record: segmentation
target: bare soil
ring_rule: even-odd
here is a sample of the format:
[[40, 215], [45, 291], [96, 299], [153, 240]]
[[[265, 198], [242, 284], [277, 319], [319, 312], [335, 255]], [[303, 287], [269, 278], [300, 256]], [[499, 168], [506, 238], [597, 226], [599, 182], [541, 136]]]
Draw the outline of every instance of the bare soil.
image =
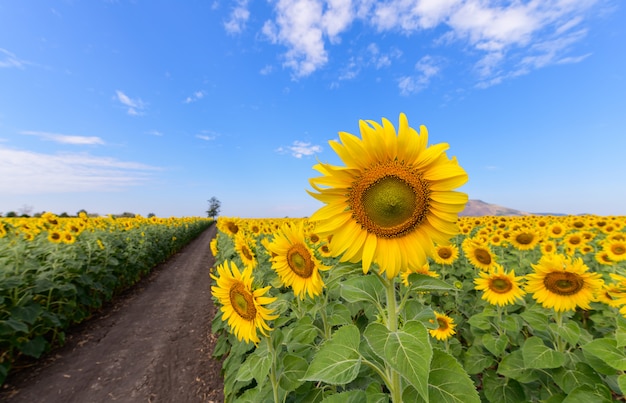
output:
[[211, 322], [217, 311], [211, 300], [209, 270], [214, 262], [209, 243], [217, 232], [214, 224], [172, 258], [156, 268], [133, 288], [117, 298], [90, 319], [68, 331], [66, 343], [35, 362], [18, 363], [24, 367], [10, 374], [0, 392], [0, 401], [13, 403], [28, 402], [64, 403], [117, 402], [211, 402], [220, 403], [224, 401], [220, 361], [211, 358], [216, 339], [211, 335]]

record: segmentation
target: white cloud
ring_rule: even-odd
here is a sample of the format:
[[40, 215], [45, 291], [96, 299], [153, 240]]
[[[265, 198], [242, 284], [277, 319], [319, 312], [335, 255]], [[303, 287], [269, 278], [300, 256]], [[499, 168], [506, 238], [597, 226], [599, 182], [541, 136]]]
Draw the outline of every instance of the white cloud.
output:
[[308, 156], [313, 155], [322, 151], [322, 147], [318, 145], [312, 145], [310, 142], [294, 141], [292, 146], [280, 147], [276, 150], [279, 153], [291, 153], [291, 155], [297, 158], [301, 158], [304, 156]]
[[[261, 32], [273, 43], [287, 47], [283, 65], [293, 71], [295, 77], [307, 76], [326, 65], [331, 57], [329, 45], [340, 42], [342, 33], [357, 19], [382, 33], [399, 32], [409, 37], [421, 31], [437, 29], [438, 38], [431, 44], [435, 46], [448, 46], [458, 43], [463, 44], [468, 57], [473, 58], [473, 70], [477, 75], [479, 82], [498, 81], [521, 74], [515, 64], [525, 64], [527, 69], [536, 69], [551, 64], [583, 60], [580, 56], [570, 56], [567, 47], [553, 47], [554, 52], [539, 50], [536, 45], [575, 37], [578, 42], [581, 38], [570, 31], [585, 32], [581, 27], [593, 5], [603, 0], [541, 0], [513, 1], [491, 0], [390, 0], [383, 2], [371, 0], [356, 1], [346, 0], [278, 0], [273, 2], [275, 19], [265, 21]], [[378, 54], [371, 47], [367, 50], [372, 53], [372, 64], [378, 68], [388, 66], [393, 58], [391, 54]]]
[[10, 67], [22, 68], [26, 65], [30, 63], [19, 58], [14, 54], [5, 49], [0, 48], [0, 68], [12, 68]]
[[347, 28], [355, 17], [350, 0], [330, 0], [324, 3], [320, 0], [279, 0], [275, 3], [276, 21], [266, 21], [262, 30], [263, 34], [274, 43], [285, 45], [288, 49], [284, 56], [284, 65], [292, 70], [297, 78], [307, 76], [327, 63], [328, 55], [325, 46], [325, 36], [332, 43], [337, 43], [339, 39], [339, 34]]
[[133, 99], [128, 96], [123, 92], [119, 90], [116, 90], [116, 96], [118, 101], [124, 105], [128, 107], [127, 114], [134, 116], [143, 115], [142, 111], [145, 107], [144, 103], [139, 98]]
[[206, 95], [205, 91], [201, 90], [200, 91], [196, 91], [192, 96], [188, 96], [185, 100], [184, 103], [190, 103], [195, 102], [201, 99]]
[[258, 72], [262, 75], [267, 75], [271, 74], [273, 70], [273, 66], [271, 65], [267, 65], [265, 66]]
[[85, 136], [69, 135], [46, 132], [36, 131], [22, 131], [21, 134], [26, 135], [31, 135], [39, 137], [45, 140], [53, 141], [59, 143], [63, 144], [84, 145], [100, 145], [105, 144], [103, 140], [99, 137], [93, 136]]
[[380, 69], [385, 67], [389, 67], [394, 59], [397, 59], [402, 56], [402, 51], [394, 47], [388, 53], [384, 53], [380, 51], [379, 46], [375, 43], [371, 43], [367, 48], [367, 52], [369, 53], [370, 63], [374, 65], [376, 69]]
[[398, 86], [402, 95], [408, 95], [419, 92], [426, 88], [429, 84], [432, 78], [439, 74], [441, 70], [441, 62], [429, 55], [425, 55], [416, 63], [415, 68], [418, 74], [411, 76], [405, 76], [400, 78], [398, 82]]
[[7, 148], [0, 146], [0, 194], [32, 194], [97, 191], [101, 192], [116, 191], [129, 187], [139, 185], [150, 179], [152, 173], [160, 168], [145, 165], [140, 163], [120, 161], [114, 158], [93, 156], [85, 153], [69, 153], [47, 154]]
[[203, 130], [198, 134], [196, 134], [196, 138], [207, 141], [215, 140], [219, 135], [219, 134], [210, 130]]
[[250, 17], [250, 13], [248, 9], [248, 0], [240, 0], [237, 6], [233, 8], [230, 15], [228, 20], [224, 23], [224, 27], [228, 33], [233, 34], [241, 33], [245, 28], [246, 23]]
[[157, 130], [151, 130], [145, 133], [155, 136], [162, 136], [163, 134], [163, 133]]

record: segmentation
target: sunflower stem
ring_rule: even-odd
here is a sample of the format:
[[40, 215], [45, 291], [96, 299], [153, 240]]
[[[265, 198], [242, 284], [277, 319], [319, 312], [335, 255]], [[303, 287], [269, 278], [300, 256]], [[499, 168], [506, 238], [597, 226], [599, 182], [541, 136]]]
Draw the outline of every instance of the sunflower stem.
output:
[[270, 381], [272, 385], [273, 393], [274, 403], [279, 403], [278, 382], [276, 376], [276, 367], [277, 355], [275, 350], [270, 335], [267, 339], [268, 348], [270, 352], [271, 356], [270, 377]]
[[[390, 279], [384, 279], [385, 289], [386, 287], [387, 317], [387, 327], [390, 332], [397, 332], [398, 328], [397, 307], [395, 282], [395, 278]], [[400, 376], [398, 372], [386, 364], [390, 382], [387, 384], [391, 393], [391, 402], [398, 403], [402, 402], [401, 388], [400, 381]]]
[[[562, 352], [564, 352], [566, 343], [560, 335], [560, 332], [558, 332], [554, 335], [555, 337], [555, 342], [557, 349], [557, 351]], [[555, 313], [555, 317], [558, 329], [559, 330], [561, 330], [563, 325], [563, 313], [562, 311], [558, 311], [556, 312]]]

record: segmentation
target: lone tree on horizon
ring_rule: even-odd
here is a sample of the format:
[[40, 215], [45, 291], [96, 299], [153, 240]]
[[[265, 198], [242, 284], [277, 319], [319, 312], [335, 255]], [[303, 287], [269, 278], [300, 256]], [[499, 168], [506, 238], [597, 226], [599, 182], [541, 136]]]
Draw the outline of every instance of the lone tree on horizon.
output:
[[213, 219], [215, 219], [215, 217], [219, 215], [219, 212], [221, 207], [221, 203], [216, 197], [212, 197], [212, 198], [208, 200], [209, 204], [209, 208], [207, 211], [207, 215]]

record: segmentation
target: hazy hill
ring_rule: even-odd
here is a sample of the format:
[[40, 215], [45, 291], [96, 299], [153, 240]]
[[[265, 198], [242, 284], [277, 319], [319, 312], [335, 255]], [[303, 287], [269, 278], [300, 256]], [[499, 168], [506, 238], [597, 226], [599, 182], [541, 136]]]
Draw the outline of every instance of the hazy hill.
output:
[[469, 200], [467, 204], [465, 209], [458, 215], [463, 216], [518, 216], [529, 215], [533, 213], [531, 213], [518, 210], [497, 205], [487, 203], [481, 200]]

